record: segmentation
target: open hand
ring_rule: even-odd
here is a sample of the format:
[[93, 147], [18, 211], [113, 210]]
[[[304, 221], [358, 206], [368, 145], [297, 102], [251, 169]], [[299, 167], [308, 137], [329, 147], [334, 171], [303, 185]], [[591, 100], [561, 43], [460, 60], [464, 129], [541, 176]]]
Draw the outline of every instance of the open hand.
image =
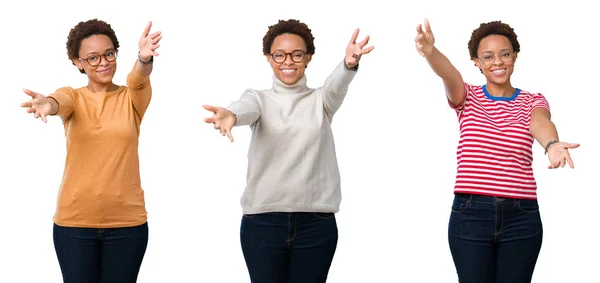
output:
[[46, 123], [47, 121], [46, 117], [51, 114], [52, 109], [52, 105], [47, 97], [39, 93], [32, 91], [28, 89], [24, 89], [25, 94], [26, 94], [32, 98], [28, 101], [23, 103], [20, 106], [27, 109], [26, 110], [27, 113], [33, 113], [35, 118], [41, 118], [42, 121]]
[[374, 48], [374, 46], [369, 46], [371, 47], [364, 48], [369, 42], [370, 37], [368, 34], [362, 41], [358, 43], [356, 41], [359, 33], [359, 29], [356, 29], [353, 34], [350, 42], [347, 47], [345, 59], [345, 63], [348, 68], [353, 68], [357, 66], [359, 62], [362, 55], [370, 53]]
[[572, 149], [576, 148], [580, 146], [580, 144], [574, 143], [560, 142], [556, 142], [558, 143], [551, 144], [549, 148], [547, 153], [550, 163], [548, 166], [549, 169], [554, 169], [560, 167], [564, 167], [568, 163], [571, 168], [574, 168], [574, 164], [567, 149]]
[[233, 139], [231, 132], [232, 128], [237, 122], [237, 118], [235, 114], [231, 111], [227, 109], [222, 107], [218, 107], [207, 105], [202, 105], [205, 109], [214, 113], [213, 116], [204, 119], [205, 122], [214, 124], [215, 129], [220, 131], [222, 136], [228, 135], [227, 136], [232, 143]]
[[435, 41], [433, 33], [432, 33], [430, 25], [426, 18], [424, 22], [424, 29], [420, 23], [417, 27], [417, 35], [415, 41], [416, 48], [418, 52], [421, 56], [428, 56], [432, 53]]
[[148, 62], [153, 56], [158, 56], [159, 54], [155, 51], [160, 47], [159, 43], [162, 38], [162, 34], [160, 31], [152, 33], [150, 31], [152, 26], [152, 22], [149, 22], [145, 28], [143, 33], [140, 38], [139, 43], [139, 47], [140, 57], [144, 62]]

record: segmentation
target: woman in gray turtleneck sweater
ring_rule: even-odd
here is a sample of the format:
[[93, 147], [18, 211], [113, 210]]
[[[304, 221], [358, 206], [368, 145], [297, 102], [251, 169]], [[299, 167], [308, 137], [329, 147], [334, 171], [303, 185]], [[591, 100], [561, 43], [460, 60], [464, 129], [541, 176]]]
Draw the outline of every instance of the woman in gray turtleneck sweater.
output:
[[368, 44], [369, 36], [360, 42], [356, 42], [359, 30], [355, 31], [347, 48], [345, 58], [334, 70], [322, 87], [315, 89], [307, 88], [304, 72], [315, 51], [312, 33], [306, 24], [293, 19], [286, 21], [282, 20], [270, 27], [263, 39], [263, 51], [274, 72], [272, 88], [267, 90], [247, 89], [239, 100], [224, 108], [204, 105], [214, 116], [204, 119], [232, 141], [231, 129], [235, 126], [249, 125], [253, 131], [248, 156], [247, 185], [241, 199], [244, 214], [241, 225], [241, 244], [252, 283], [274, 282], [279, 283], [295, 282], [310, 283], [325, 282], [337, 244], [337, 229], [334, 213], [338, 211], [341, 199], [340, 180], [331, 125], [334, 114], [342, 104], [350, 83], [356, 73], [361, 55], [369, 53], [374, 47], [363, 48]]

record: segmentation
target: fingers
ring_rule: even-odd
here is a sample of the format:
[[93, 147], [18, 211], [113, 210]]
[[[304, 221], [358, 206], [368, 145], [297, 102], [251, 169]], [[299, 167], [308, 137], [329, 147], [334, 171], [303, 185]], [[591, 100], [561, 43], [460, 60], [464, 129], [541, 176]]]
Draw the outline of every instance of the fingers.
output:
[[417, 31], [418, 35], [422, 35], [423, 33], [423, 28], [421, 24], [418, 24], [417, 27]]
[[232, 142], [234, 141], [231, 132], [231, 128], [226, 126], [224, 127], [219, 126], [215, 125], [215, 129], [218, 129], [220, 132], [222, 136], [227, 136], [231, 143]]
[[160, 31], [156, 31], [158, 32], [155, 32], [151, 34], [148, 35], [149, 38], [154, 40], [155, 39], [160, 36], [161, 38], [162, 36], [162, 32]]
[[358, 44], [361, 49], [368, 44], [370, 37], [370, 35], [368, 35]]
[[569, 167], [573, 169], [574, 167], [574, 163], [571, 158], [569, 154], [568, 153], [566, 158], [565, 158], [567, 163], [569, 164]]
[[150, 20], [146, 26], [144, 30], [144, 32], [143, 32], [141, 37], [144, 38], [148, 35], [150, 31], [152, 26], [152, 22]]
[[41, 118], [44, 123], [47, 123], [47, 118], [46, 120], [47, 115], [45, 114], [41, 114]]
[[152, 45], [158, 45], [158, 42], [162, 39], [162, 35], [159, 35], [159, 36], [152, 38]]
[[216, 123], [216, 118], [214, 115], [210, 117], [204, 119], [204, 122], [209, 123]]
[[420, 42], [424, 37], [424, 35], [422, 34], [418, 34], [415, 38], [415, 42]]
[[209, 105], [203, 105], [203, 108], [214, 113], [218, 112], [217, 111], [217, 107]]
[[429, 22], [428, 19], [425, 19], [424, 23], [425, 29], [425, 30], [427, 33], [431, 33], [431, 27]]
[[226, 132], [227, 136], [231, 142], [234, 142], [234, 140], [231, 133], [231, 129], [227, 129]]
[[34, 98], [39, 95], [42, 95], [38, 93], [28, 89], [23, 89], [24, 93], [33, 98]]
[[32, 107], [34, 102], [33, 98], [32, 100], [30, 100], [21, 104], [20, 103], [20, 107]]
[[371, 52], [373, 50], [374, 50], [375, 47], [374, 46], [370, 46], [370, 47], [361, 50], [361, 55], [367, 54]]
[[564, 152], [566, 153], [563, 155], [558, 159], [551, 160], [549, 165], [548, 166], [549, 169], [563, 168], [568, 164], [570, 168], [574, 168], [574, 163], [568, 152]]
[[349, 44], [355, 44], [359, 33], [359, 28], [357, 28], [354, 32], [352, 36]]

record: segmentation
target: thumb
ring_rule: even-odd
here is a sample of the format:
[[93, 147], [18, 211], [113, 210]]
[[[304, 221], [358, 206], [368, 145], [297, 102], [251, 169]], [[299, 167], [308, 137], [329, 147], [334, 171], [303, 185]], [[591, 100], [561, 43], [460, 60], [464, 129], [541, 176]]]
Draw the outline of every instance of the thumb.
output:
[[424, 24], [425, 30], [427, 33], [431, 33], [431, 27], [429, 22], [428, 19], [425, 19]]
[[24, 93], [33, 98], [35, 98], [38, 94], [39, 96], [39, 94], [31, 90], [25, 88], [23, 89]]
[[218, 108], [210, 105], [203, 105], [203, 108], [209, 111], [216, 113], [218, 109], [216, 109]]
[[565, 147], [568, 148], [577, 148], [581, 145], [578, 143], [566, 143]]

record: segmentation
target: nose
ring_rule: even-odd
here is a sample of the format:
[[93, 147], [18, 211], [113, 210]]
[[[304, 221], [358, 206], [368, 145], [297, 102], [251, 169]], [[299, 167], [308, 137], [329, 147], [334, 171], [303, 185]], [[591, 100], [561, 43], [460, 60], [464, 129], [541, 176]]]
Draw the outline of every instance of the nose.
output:
[[501, 59], [500, 54], [494, 54], [493, 64], [496, 65], [500, 65], [504, 63]]
[[106, 66], [104, 65], [108, 64], [108, 60], [106, 60], [106, 55], [102, 55], [99, 57], [100, 63], [99, 61], [99, 65]]
[[286, 54], [286, 55], [285, 59], [283, 63], [286, 65], [290, 65], [294, 63], [292, 59], [292, 55], [290, 54]]

